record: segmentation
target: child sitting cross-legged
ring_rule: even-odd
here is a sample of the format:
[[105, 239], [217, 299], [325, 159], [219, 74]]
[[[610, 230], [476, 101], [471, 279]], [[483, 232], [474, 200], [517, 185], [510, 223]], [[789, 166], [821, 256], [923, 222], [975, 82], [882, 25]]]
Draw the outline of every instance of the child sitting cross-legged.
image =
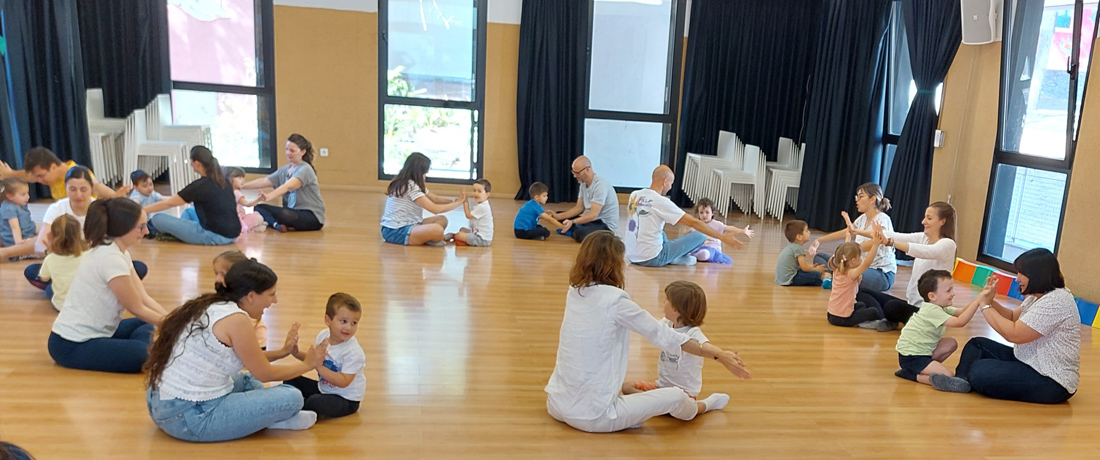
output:
[[807, 223], [800, 220], [793, 220], [786, 223], [784, 227], [784, 234], [789, 243], [781, 252], [778, 260], [775, 277], [775, 282], [782, 286], [821, 286], [824, 278], [828, 278], [826, 266], [818, 264], [811, 264], [804, 246], [809, 241], [811, 233]]
[[[754, 237], [754, 231], [750, 230], [748, 225], [743, 229], [730, 225], [714, 219], [714, 202], [707, 198], [701, 198], [696, 205], [695, 210], [697, 218], [716, 231], [723, 233], [744, 234], [750, 238]], [[719, 264], [732, 264], [733, 260], [727, 255], [722, 252], [722, 242], [718, 238], [708, 237], [703, 245], [690, 254], [700, 262], [709, 262]]]
[[53, 221], [51, 228], [50, 252], [46, 256], [38, 271], [35, 286], [43, 286], [55, 309], [61, 311], [66, 299], [70, 287], [88, 246], [83, 237], [83, 232], [79, 221], [72, 216], [65, 214]]
[[[320, 380], [318, 381], [302, 376], [283, 382], [300, 390], [305, 400], [303, 410], [316, 412], [320, 416], [336, 418], [346, 416], [357, 412], [365, 393], [366, 385], [364, 372], [365, 362], [365, 355], [355, 336], [362, 313], [360, 303], [353, 296], [343, 293], [336, 293], [329, 297], [326, 307], [325, 322], [327, 329], [321, 330], [316, 339], [316, 343], [321, 343], [328, 339], [329, 346], [322, 366], [316, 367]], [[305, 354], [295, 350], [294, 356], [304, 361]]]
[[529, 187], [529, 193], [531, 200], [524, 204], [517, 213], [514, 222], [514, 233], [516, 238], [543, 241], [550, 235], [550, 230], [539, 223], [544, 223], [557, 229], [563, 228], [562, 224], [552, 216], [551, 212], [545, 211], [543, 207], [548, 199], [548, 188], [544, 183], [536, 182]]

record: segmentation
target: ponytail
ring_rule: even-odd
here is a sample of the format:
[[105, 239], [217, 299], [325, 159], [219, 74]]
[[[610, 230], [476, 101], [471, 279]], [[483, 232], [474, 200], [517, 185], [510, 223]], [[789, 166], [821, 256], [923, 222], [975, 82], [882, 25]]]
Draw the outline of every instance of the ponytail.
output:
[[871, 197], [874, 201], [876, 209], [881, 212], [886, 212], [890, 210], [892, 206], [891, 205], [890, 200], [884, 197], [882, 188], [879, 185], [872, 182], [864, 183], [856, 189], [859, 191], [863, 191], [867, 196]]
[[223, 190], [226, 186], [226, 181], [224, 173], [218, 161], [207, 147], [199, 145], [192, 148], [190, 154], [190, 159], [199, 163], [203, 166], [205, 176], [213, 181]]
[[863, 252], [859, 244], [852, 242], [846, 242], [838, 246], [833, 255], [828, 262], [828, 266], [830, 270], [844, 274], [851, 269], [849, 264]]
[[288, 136], [288, 141], [297, 145], [303, 152], [302, 160], [310, 165], [316, 175], [316, 168], [314, 167], [312, 162], [314, 158], [314, 150], [311, 142], [301, 135], [296, 133]]
[[108, 244], [111, 239], [123, 236], [133, 230], [139, 221], [143, 211], [141, 206], [128, 198], [113, 198], [109, 199], [93, 201], [89, 206], [84, 227], [84, 237], [90, 248], [94, 248], [103, 244]]

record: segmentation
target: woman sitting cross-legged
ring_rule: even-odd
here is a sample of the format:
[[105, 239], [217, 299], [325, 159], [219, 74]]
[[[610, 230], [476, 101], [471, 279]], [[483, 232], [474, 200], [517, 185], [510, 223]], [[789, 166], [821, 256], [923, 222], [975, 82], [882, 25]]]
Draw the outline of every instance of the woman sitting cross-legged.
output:
[[287, 141], [284, 149], [289, 163], [265, 178], [252, 180], [243, 185], [241, 189], [260, 189], [273, 186], [274, 191], [261, 193], [260, 202], [282, 197], [282, 206], [259, 204], [254, 209], [262, 215], [268, 226], [280, 231], [314, 231], [322, 229], [325, 222], [325, 204], [321, 196], [317, 176], [312, 163], [314, 157], [313, 146], [307, 139], [299, 134], [292, 134]]
[[154, 234], [160, 232], [172, 235], [181, 241], [188, 244], [213, 246], [232, 244], [241, 233], [241, 226], [237, 211], [236, 197], [231, 182], [227, 180], [219, 163], [210, 150], [203, 146], [194, 146], [190, 152], [191, 166], [201, 177], [169, 198], [145, 207], [145, 211], [150, 214], [190, 203], [195, 206], [184, 211], [181, 218], [162, 213], [153, 215], [150, 221], [150, 232]]

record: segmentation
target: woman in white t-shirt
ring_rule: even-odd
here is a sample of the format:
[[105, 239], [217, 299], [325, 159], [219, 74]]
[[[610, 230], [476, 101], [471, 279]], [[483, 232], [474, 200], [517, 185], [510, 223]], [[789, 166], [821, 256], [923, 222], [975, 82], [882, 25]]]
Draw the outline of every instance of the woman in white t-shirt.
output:
[[[873, 222], [878, 223], [885, 232], [893, 232], [892, 220], [886, 213], [891, 207], [889, 199], [884, 197], [881, 187], [874, 183], [865, 183], [858, 188], [855, 198], [857, 209], [861, 214], [851, 225], [860, 231], [871, 231]], [[877, 291], [887, 291], [893, 286], [897, 265], [894, 248], [880, 245], [869, 268], [864, 272], [860, 284], [860, 290]], [[811, 245], [810, 252], [816, 252], [821, 243], [842, 240], [850, 230], [846, 228], [817, 238]], [[855, 242], [861, 245], [865, 252], [871, 248], [871, 239], [863, 235], [856, 235]], [[819, 253], [814, 256], [815, 263], [828, 266], [829, 254]]]
[[[128, 250], [140, 243], [148, 232], [146, 215], [138, 204], [125, 197], [94, 201], [88, 208], [84, 231], [91, 248], [86, 254], [72, 281], [64, 307], [54, 322], [48, 343], [49, 353], [56, 363], [66, 368], [123, 373], [139, 373], [147, 357], [154, 326], [159, 324], [167, 311], [148, 295], [134, 268]], [[121, 319], [125, 311], [132, 313], [136, 318]]]
[[1080, 372], [1081, 321], [1074, 297], [1066, 287], [1057, 259], [1048, 249], [1040, 248], [1028, 251], [1018, 257], [1014, 263], [1021, 292], [1027, 296], [1019, 308], [1012, 310], [996, 302], [981, 307], [980, 311], [992, 329], [1015, 346], [1011, 347], [983, 337], [974, 337], [963, 348], [955, 377], [934, 373], [930, 378], [932, 385], [939, 390], [965, 393], [971, 390], [992, 398], [1044, 404], [1056, 404], [1069, 400], [1078, 390]]
[[292, 328], [282, 349], [263, 351], [256, 340], [253, 321], [261, 318], [265, 309], [277, 301], [276, 293], [277, 275], [267, 267], [253, 259], [235, 263], [216, 286], [216, 292], [205, 294], [186, 303], [167, 316], [151, 349], [147, 366], [147, 406], [154, 423], [169, 436], [192, 442], [214, 442], [239, 439], [264, 429], [307, 429], [315, 423], [318, 414], [303, 410], [303, 397], [299, 390], [286, 384], [265, 388], [262, 382], [290, 380], [323, 364], [328, 344], [326, 340], [308, 350], [303, 360], [284, 365], [275, 365], [270, 362], [291, 355], [297, 348], [297, 323]]
[[[384, 212], [381, 222], [381, 233], [384, 240], [389, 243], [410, 246], [426, 245], [439, 246], [445, 245], [444, 232], [448, 223], [446, 216], [439, 215], [460, 207], [466, 200], [465, 192], [460, 193], [457, 199], [450, 201], [427, 191], [425, 184], [426, 176], [430, 168], [431, 160], [419, 152], [414, 152], [407, 157], [402, 169], [390, 183], [387, 190], [387, 198]], [[422, 218], [424, 209], [437, 215], [426, 219]]]

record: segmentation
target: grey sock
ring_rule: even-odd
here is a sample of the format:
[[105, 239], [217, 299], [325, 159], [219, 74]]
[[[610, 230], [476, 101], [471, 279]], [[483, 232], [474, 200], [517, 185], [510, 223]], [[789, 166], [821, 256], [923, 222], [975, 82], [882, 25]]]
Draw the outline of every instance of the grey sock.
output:
[[442, 241], [430, 241], [425, 243], [425, 245], [437, 247], [441, 247], [446, 245], [446, 241], [440, 240]]
[[971, 387], [967, 380], [958, 377], [954, 377], [939, 373], [935, 373], [930, 376], [930, 382], [933, 387], [938, 390], [947, 392], [964, 393], [968, 393], [971, 391]]

